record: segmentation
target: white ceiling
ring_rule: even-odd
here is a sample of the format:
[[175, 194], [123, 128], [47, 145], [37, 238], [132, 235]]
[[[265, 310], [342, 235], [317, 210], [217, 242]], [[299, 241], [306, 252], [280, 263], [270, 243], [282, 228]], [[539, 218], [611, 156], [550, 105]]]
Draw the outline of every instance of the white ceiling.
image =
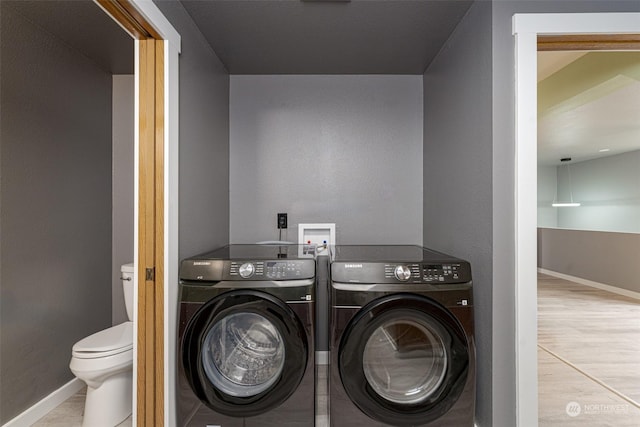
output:
[[[560, 165], [560, 158], [571, 157], [573, 163], [623, 153], [640, 149], [640, 80], [629, 76], [628, 69], [617, 73], [613, 69], [606, 80], [594, 80], [594, 84], [557, 104], [540, 114], [538, 120], [538, 165]], [[538, 80], [541, 82], [566, 68], [570, 64], [584, 56], [586, 52], [538, 52]], [[637, 66], [640, 70], [640, 57], [637, 52], [628, 52], [639, 58]], [[573, 80], [581, 79], [580, 75], [574, 75]], [[546, 100], [539, 99], [540, 104]]]

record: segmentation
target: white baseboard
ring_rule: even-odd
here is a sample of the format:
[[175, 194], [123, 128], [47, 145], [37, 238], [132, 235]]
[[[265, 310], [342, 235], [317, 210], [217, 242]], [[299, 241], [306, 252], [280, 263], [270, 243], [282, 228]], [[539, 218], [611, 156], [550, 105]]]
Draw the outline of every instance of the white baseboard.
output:
[[571, 281], [588, 286], [596, 288], [617, 294], [640, 300], [640, 293], [633, 291], [609, 285], [600, 283], [577, 277], [541, 268], [538, 268], [538, 272], [551, 276]]
[[2, 427], [21, 427], [30, 426], [45, 416], [52, 410], [72, 396], [84, 387], [85, 383], [77, 378], [70, 381], [44, 398], [28, 409], [3, 425]]

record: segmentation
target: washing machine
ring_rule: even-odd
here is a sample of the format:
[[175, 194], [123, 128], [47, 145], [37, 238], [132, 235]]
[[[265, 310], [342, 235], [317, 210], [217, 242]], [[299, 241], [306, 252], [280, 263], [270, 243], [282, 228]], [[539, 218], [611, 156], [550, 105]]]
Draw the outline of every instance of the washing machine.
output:
[[418, 246], [336, 246], [331, 267], [330, 305], [331, 309], [329, 387], [330, 425], [335, 427], [412, 426], [435, 426], [472, 427], [474, 423], [475, 397], [475, 352], [473, 318], [472, 280], [470, 264], [466, 261]]
[[183, 260], [180, 267], [176, 389], [177, 425], [182, 426], [259, 427], [288, 426], [313, 426], [315, 417], [314, 344], [315, 259], [299, 257], [297, 245], [230, 245], [211, 252]]

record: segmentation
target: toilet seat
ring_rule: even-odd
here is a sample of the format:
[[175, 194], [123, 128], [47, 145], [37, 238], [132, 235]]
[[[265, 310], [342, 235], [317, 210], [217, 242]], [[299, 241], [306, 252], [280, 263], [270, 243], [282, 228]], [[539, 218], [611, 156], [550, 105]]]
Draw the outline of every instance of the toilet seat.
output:
[[87, 337], [77, 342], [72, 349], [72, 356], [81, 359], [90, 359], [101, 358], [114, 355], [128, 351], [133, 348], [133, 322], [129, 321], [98, 332]]

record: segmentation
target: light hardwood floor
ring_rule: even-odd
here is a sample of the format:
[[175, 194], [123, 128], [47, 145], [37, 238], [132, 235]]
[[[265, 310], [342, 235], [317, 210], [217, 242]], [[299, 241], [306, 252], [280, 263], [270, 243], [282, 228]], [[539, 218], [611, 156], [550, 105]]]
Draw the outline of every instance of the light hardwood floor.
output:
[[538, 367], [539, 389], [539, 423], [540, 427], [591, 426], [640, 426], [640, 301], [554, 277], [540, 274], [538, 278]]

